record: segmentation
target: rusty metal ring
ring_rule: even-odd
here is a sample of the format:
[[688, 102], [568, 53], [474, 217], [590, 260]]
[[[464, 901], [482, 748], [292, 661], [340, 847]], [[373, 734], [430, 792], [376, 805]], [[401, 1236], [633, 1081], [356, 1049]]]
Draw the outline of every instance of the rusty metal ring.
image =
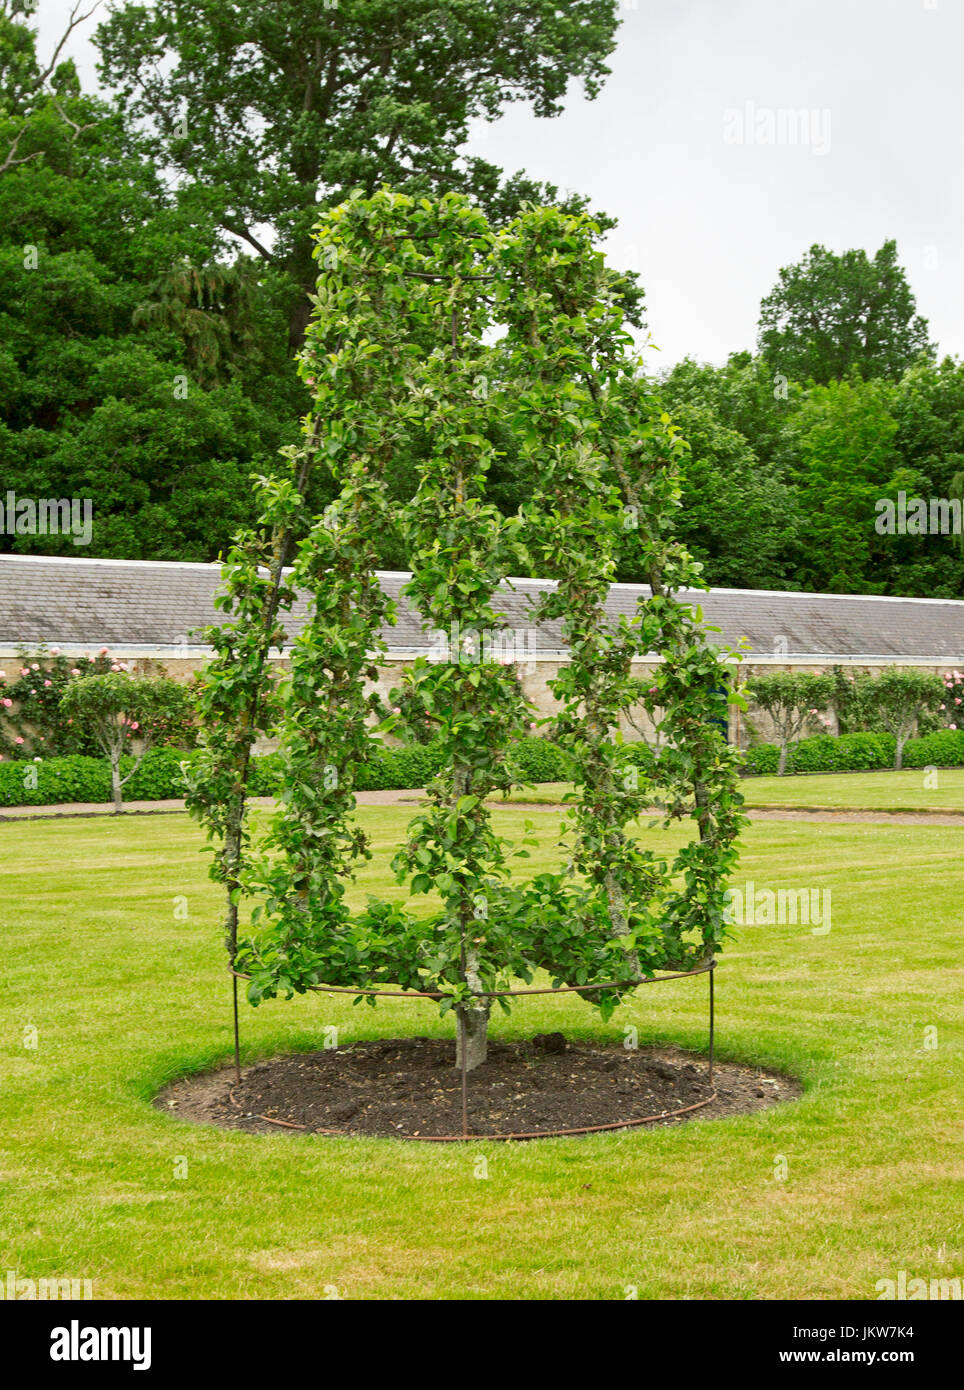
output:
[[[496, 991], [481, 991], [473, 994], [473, 998], [520, 997], [524, 996], [584, 992], [614, 988], [636, 988], [645, 984], [666, 982], [671, 980], [690, 977], [713, 971], [716, 967], [715, 959], [691, 970], [675, 972], [634, 981], [620, 980], [591, 985]], [[341, 993], [357, 996], [392, 997], [415, 999], [442, 999], [452, 997], [446, 992], [439, 991], [427, 992], [408, 990], [380, 990], [361, 987], [339, 987], [322, 984], [305, 985], [306, 990], [314, 992]], [[237, 979], [251, 980], [250, 973], [236, 971], [229, 965], [228, 972]]]
[[[584, 1135], [636, 1127], [669, 1119], [705, 1107], [719, 1097], [713, 1083], [715, 1042], [715, 958], [706, 963], [690, 971], [654, 976], [639, 983], [658, 983], [705, 973], [709, 973], [709, 1043], [707, 1077], [712, 1090], [708, 1097], [691, 1105], [635, 1119], [592, 1126], [505, 1134], [471, 1134], [468, 1127], [468, 1076], [463, 1055], [461, 1067], [462, 1111], [462, 1133], [449, 1135], [405, 1135], [387, 1136], [410, 1142], [450, 1142], [527, 1140]], [[386, 991], [317, 985], [307, 987], [313, 991], [408, 998], [447, 998], [442, 992]], [[606, 984], [516, 991], [484, 992], [481, 997], [494, 997], [553, 994], [615, 987], [625, 982], [611, 982]], [[330, 1137], [356, 1137], [342, 1130], [319, 1129], [310, 1131], [304, 1126], [258, 1114], [254, 1118], [273, 1125]], [[251, 977], [229, 967], [234, 989], [235, 1069], [237, 1086], [241, 1079], [237, 1000], [237, 980]], [[230, 1103], [240, 1110], [232, 1087], [228, 1093]]]

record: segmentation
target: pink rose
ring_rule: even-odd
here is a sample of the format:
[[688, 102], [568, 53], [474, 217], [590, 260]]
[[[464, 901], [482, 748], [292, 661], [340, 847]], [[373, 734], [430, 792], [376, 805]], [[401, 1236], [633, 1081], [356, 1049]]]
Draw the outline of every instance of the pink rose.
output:
[[109, 648], [103, 647], [98, 654], [101, 656], [106, 656], [109, 652]]
[[56, 656], [60, 655], [60, 651], [59, 647], [52, 647], [51, 650], [51, 655]]
[[18, 745], [23, 745], [24, 741], [23, 737], [17, 736], [14, 742]]
[[71, 668], [70, 674], [74, 676], [78, 676], [82, 673], [79, 668]]
[[12, 699], [5, 697], [2, 701], [3, 706], [7, 708], [11, 708], [13, 703]]
[[44, 683], [45, 688], [47, 688], [51, 687], [52, 683], [50, 680], [45, 680]]

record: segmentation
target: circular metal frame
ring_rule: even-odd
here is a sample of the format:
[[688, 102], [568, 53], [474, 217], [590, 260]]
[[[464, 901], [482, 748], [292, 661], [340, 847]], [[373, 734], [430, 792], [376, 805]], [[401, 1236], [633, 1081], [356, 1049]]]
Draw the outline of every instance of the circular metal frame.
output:
[[[654, 984], [704, 974], [709, 974], [709, 1043], [707, 1065], [707, 1077], [711, 1090], [710, 1095], [694, 1104], [624, 1121], [574, 1128], [512, 1133], [470, 1133], [468, 1125], [468, 1073], [466, 1067], [466, 1049], [461, 1047], [462, 1132], [458, 1134], [389, 1136], [409, 1142], [445, 1143], [450, 1142], [515, 1141], [583, 1135], [636, 1127], [669, 1119], [698, 1110], [712, 1103], [719, 1096], [714, 1086], [715, 1001], [715, 959], [690, 970], [673, 972], [639, 981], [633, 984]], [[594, 985], [481, 992], [477, 997], [491, 998], [586, 992], [624, 986], [627, 981], [614, 981]], [[306, 987], [314, 992], [415, 999], [448, 997], [443, 992], [396, 991], [316, 985]], [[233, 979], [234, 1031], [236, 1086], [241, 1080], [237, 981], [251, 976], [229, 967]], [[266, 1123], [297, 1131], [334, 1137], [352, 1137], [345, 1130], [309, 1129], [305, 1126], [259, 1114], [256, 1118]], [[241, 1110], [231, 1088], [228, 1094], [231, 1104]]]

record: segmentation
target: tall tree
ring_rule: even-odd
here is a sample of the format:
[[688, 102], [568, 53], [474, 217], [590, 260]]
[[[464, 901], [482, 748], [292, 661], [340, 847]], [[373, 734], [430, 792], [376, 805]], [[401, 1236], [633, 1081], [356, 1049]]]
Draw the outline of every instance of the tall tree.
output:
[[876, 534], [876, 500], [893, 494], [899, 481], [900, 459], [892, 443], [898, 426], [891, 412], [896, 389], [883, 380], [866, 381], [855, 379], [812, 388], [795, 419], [792, 438], [797, 459], [796, 480], [806, 523], [798, 574], [803, 588], [831, 592], [883, 592], [886, 587], [880, 568], [890, 538]]
[[[687, 401], [674, 405], [666, 404], [689, 447], [680, 461], [681, 500], [674, 531], [697, 560], [704, 564], [704, 579], [713, 586], [774, 589], [797, 588], [796, 567], [798, 542], [805, 530], [796, 491], [779, 478], [771, 467], [760, 463], [748, 441], [740, 433], [723, 425], [710, 406]], [[632, 581], [639, 578], [621, 566], [619, 577]]]
[[865, 379], [879, 377], [894, 380], [920, 355], [931, 352], [927, 322], [916, 314], [916, 302], [904, 271], [898, 263], [896, 242], [888, 239], [870, 260], [864, 250], [850, 250], [840, 255], [814, 244], [799, 263], [781, 269], [777, 285], [761, 303], [758, 346], [773, 369], [793, 379], [825, 384], [856, 371]]
[[[618, 0], [352, 0], [157, 0], [151, 5], [121, 0], [98, 30], [102, 75], [149, 131], [155, 160], [179, 175], [185, 198], [210, 212], [223, 231], [243, 240], [264, 259], [285, 268], [294, 284], [288, 315], [290, 344], [299, 346], [308, 320], [314, 276], [311, 230], [321, 207], [334, 205], [355, 187], [370, 193], [385, 182], [419, 195], [440, 189], [462, 189], [490, 211], [506, 202], [506, 187], [490, 163], [458, 156], [473, 120], [492, 120], [511, 102], [530, 101], [537, 116], [556, 115], [571, 78], [581, 79], [589, 97], [596, 95], [608, 70], [604, 61], [614, 46]], [[518, 176], [509, 189], [509, 204], [536, 193], [536, 185]]]
[[[232, 266], [217, 262], [219, 233], [210, 220], [181, 205], [159, 177], [139, 137], [107, 101], [82, 93], [72, 62], [39, 58], [30, 15], [0, 0], [0, 363], [0, 465], [5, 487], [18, 495], [93, 500], [92, 554], [134, 558], [211, 560], [252, 513], [250, 474], [267, 468], [278, 446], [296, 438], [305, 395], [291, 368], [285, 329], [290, 288], [273, 269], [253, 260]], [[0, 549], [76, 554], [73, 537], [61, 534], [7, 534]]]

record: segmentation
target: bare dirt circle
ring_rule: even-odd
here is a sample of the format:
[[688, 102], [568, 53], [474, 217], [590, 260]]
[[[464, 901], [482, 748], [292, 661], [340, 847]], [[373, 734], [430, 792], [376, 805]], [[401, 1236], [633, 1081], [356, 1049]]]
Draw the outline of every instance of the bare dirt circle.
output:
[[[799, 1097], [803, 1087], [787, 1075], [755, 1067], [716, 1062], [711, 1087], [706, 1058], [671, 1047], [626, 1048], [569, 1041], [557, 1032], [516, 1043], [489, 1042], [487, 1061], [468, 1076], [468, 1137], [538, 1137], [539, 1132], [622, 1124], [649, 1117], [658, 1126], [753, 1112]], [[154, 1100], [155, 1108], [183, 1120], [258, 1133], [308, 1133], [422, 1140], [462, 1134], [462, 1092], [452, 1041], [417, 1037], [358, 1042], [323, 1051], [273, 1057], [244, 1069], [237, 1084], [232, 1066], [171, 1082]]]

